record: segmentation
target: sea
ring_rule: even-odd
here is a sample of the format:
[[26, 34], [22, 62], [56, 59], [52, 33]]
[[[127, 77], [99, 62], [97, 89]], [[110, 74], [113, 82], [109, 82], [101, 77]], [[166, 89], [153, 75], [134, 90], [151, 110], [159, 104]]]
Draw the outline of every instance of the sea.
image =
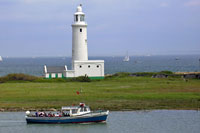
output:
[[128, 111], [124, 112], [120, 111], [114, 112], [110, 112], [107, 119], [107, 123], [95, 123], [73, 124], [27, 124], [25, 120], [25, 112], [0, 112], [0, 133], [199, 133], [200, 129], [200, 111], [188, 110], [154, 110], [150, 111]]
[[[111, 74], [119, 72], [132, 72], [130, 73], [139, 72], [156, 72], [168, 70], [168, 71], [177, 72], [196, 72], [200, 71], [200, 54], [198, 55], [178, 55], [146, 56], [131, 56], [129, 62], [124, 62], [123, 59], [125, 57], [119, 56], [115, 56], [117, 57], [112, 56], [98, 57], [89, 57], [90, 60], [104, 60], [105, 62], [105, 74]], [[3, 76], [12, 73], [23, 73], [38, 76], [43, 76], [44, 70], [43, 66], [45, 65], [50, 66], [62, 66], [67, 65], [68, 69], [71, 69], [71, 57], [33, 57], [19, 58], [7, 57], [3, 57], [3, 61], [0, 62], [0, 76]]]

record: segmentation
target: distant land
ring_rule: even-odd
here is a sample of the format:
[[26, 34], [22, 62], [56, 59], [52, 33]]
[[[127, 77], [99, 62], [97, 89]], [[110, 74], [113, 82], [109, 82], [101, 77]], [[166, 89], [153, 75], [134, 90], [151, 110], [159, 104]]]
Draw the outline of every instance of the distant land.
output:
[[[132, 110], [141, 110], [164, 109], [198, 110], [200, 109], [200, 84], [199, 79], [188, 78], [184, 78], [180, 75], [175, 75], [171, 72], [165, 71], [166, 72], [154, 73], [138, 73], [135, 75], [128, 73], [117, 73], [113, 75], [107, 76], [102, 80], [90, 80], [86, 78], [68, 79], [49, 79], [39, 78], [31, 76], [9, 75], [4, 79], [0, 78], [1, 83], [0, 84], [0, 92], [1, 96], [0, 103], [0, 111], [14, 111], [37, 110], [59, 110], [61, 106], [65, 106], [70, 105], [77, 104], [83, 101], [93, 109], [100, 109], [119, 110], [123, 111]], [[168, 74], [168, 77], [167, 77], [162, 74]], [[158, 74], [158, 76], [151, 77], [156, 74]]]

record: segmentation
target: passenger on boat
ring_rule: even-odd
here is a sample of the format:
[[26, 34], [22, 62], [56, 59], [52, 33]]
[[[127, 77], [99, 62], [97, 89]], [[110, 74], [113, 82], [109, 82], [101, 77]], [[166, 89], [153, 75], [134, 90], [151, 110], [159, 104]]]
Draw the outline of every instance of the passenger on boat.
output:
[[47, 117], [48, 117], [47, 113], [45, 112], [44, 111], [44, 116]]
[[62, 112], [62, 116], [68, 117], [69, 115], [70, 117], [69, 113], [66, 113]]
[[38, 112], [35, 112], [35, 116], [38, 117]]
[[57, 113], [56, 112], [55, 117], [59, 117], [59, 113]]
[[48, 114], [48, 117], [53, 117], [53, 115], [50, 111]]
[[43, 117], [44, 116], [44, 112], [39, 112], [39, 117]]

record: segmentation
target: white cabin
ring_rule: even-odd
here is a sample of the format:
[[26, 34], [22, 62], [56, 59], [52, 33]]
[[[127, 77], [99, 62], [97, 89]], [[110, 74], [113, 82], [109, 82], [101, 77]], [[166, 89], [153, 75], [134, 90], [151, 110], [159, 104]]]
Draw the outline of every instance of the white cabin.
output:
[[89, 106], [82, 105], [84, 106], [66, 106], [68, 107], [63, 106], [61, 110], [64, 112], [64, 111], [68, 111], [69, 112], [69, 116], [77, 116], [87, 114], [91, 112]]

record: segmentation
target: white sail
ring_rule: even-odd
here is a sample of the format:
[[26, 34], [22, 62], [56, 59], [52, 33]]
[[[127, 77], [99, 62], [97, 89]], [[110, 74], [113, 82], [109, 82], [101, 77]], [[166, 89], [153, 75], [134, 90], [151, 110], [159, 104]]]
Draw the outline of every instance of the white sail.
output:
[[3, 61], [2, 57], [0, 55], [0, 61]]
[[128, 62], [130, 59], [127, 51], [127, 54], [123, 60], [124, 62]]

